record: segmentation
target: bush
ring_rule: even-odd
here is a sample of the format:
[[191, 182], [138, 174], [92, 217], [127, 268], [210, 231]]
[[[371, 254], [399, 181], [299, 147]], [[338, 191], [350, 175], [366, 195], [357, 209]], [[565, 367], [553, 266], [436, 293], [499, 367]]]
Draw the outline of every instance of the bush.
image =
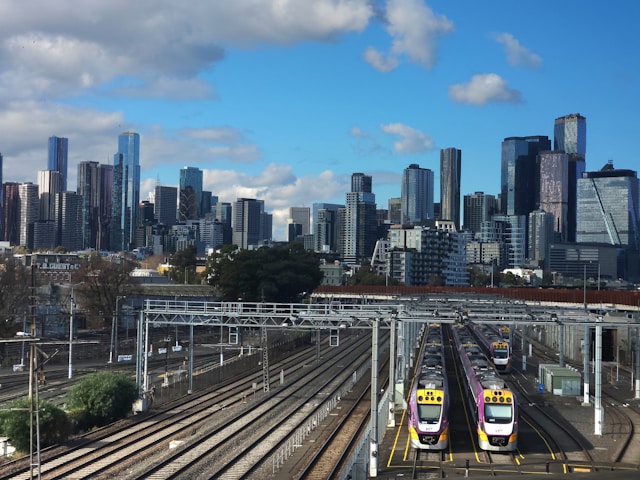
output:
[[108, 372], [99, 372], [81, 378], [69, 391], [66, 398], [66, 409], [74, 412], [73, 416], [75, 424], [84, 429], [96, 426], [101, 426], [126, 417], [131, 412], [134, 401], [138, 398], [138, 388], [134, 380], [123, 374]]
[[[31, 445], [29, 436], [30, 430], [30, 398], [23, 398], [14, 401], [6, 411], [0, 411], [0, 430], [4, 436], [9, 437], [12, 445], [20, 452], [30, 452]], [[65, 412], [57, 406], [42, 400], [39, 404], [40, 443], [41, 449], [67, 440], [71, 429], [71, 424]], [[36, 428], [34, 424], [33, 433], [33, 445], [36, 446]]]

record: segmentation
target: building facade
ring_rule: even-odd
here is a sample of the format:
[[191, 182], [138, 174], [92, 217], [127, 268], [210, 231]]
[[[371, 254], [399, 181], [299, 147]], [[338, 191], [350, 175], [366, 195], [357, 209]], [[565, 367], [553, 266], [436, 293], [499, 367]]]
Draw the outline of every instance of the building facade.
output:
[[67, 191], [68, 157], [68, 139], [64, 137], [51, 136], [48, 141], [48, 165], [47, 170], [59, 172], [59, 186], [57, 187], [57, 191]]
[[568, 241], [568, 201], [569, 197], [568, 166], [568, 156], [565, 152], [559, 151], [543, 151], [538, 156], [539, 184], [539, 209], [543, 210], [553, 215], [554, 221], [554, 229], [555, 241], [562, 242]]
[[445, 220], [450, 220], [454, 222], [457, 230], [460, 230], [460, 212], [461, 184], [461, 150], [454, 148], [447, 148], [440, 151], [440, 219]]
[[377, 238], [376, 209], [375, 196], [372, 192], [372, 177], [361, 173], [353, 173], [351, 184], [352, 191], [346, 194], [344, 233], [343, 254], [345, 262], [351, 265], [358, 264], [365, 259], [369, 259], [373, 252]]
[[428, 220], [434, 219], [434, 174], [430, 169], [424, 168], [420, 168], [418, 164], [412, 164], [403, 171], [401, 189], [401, 224], [420, 224]]
[[491, 195], [487, 195], [482, 192], [475, 192], [474, 194], [464, 195], [464, 229], [471, 231], [475, 234], [480, 233], [482, 223], [491, 219], [491, 216], [498, 213], [498, 205], [495, 196]]
[[138, 207], [140, 199], [140, 139], [139, 134], [132, 132], [124, 132], [118, 136], [118, 151], [114, 156], [114, 173], [110, 249], [114, 251], [129, 251], [134, 249], [137, 224]]
[[180, 181], [179, 185], [180, 193], [180, 221], [199, 219], [201, 216], [201, 208], [203, 185], [203, 173], [201, 169], [193, 167], [185, 166], [180, 172]]

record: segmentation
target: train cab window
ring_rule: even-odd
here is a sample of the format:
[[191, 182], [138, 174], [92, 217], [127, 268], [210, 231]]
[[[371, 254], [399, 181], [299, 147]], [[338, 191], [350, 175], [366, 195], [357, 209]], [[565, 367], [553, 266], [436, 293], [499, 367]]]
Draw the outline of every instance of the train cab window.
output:
[[494, 404], [485, 404], [485, 422], [489, 423], [502, 424], [506, 424], [512, 422], [512, 405]]
[[508, 358], [509, 353], [507, 349], [495, 349], [494, 352], [494, 358], [504, 359]]
[[437, 424], [440, 420], [441, 410], [442, 405], [432, 404], [422, 404], [418, 405], [418, 409], [419, 419], [421, 423], [433, 424]]

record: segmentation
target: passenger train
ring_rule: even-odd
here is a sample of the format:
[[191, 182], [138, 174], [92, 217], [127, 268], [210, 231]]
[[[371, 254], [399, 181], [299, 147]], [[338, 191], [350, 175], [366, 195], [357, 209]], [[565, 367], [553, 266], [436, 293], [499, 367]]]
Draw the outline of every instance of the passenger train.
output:
[[489, 357], [491, 363], [499, 373], [510, 373], [512, 364], [512, 349], [509, 340], [508, 331], [506, 338], [503, 335], [504, 329], [496, 330], [492, 325], [482, 325], [471, 323], [470, 326], [476, 339]]
[[449, 395], [445, 361], [442, 324], [428, 324], [426, 334], [418, 358], [416, 373], [412, 387], [409, 402], [409, 419], [408, 426], [411, 446], [416, 449], [431, 450], [442, 450], [448, 447], [449, 439], [449, 421], [448, 417], [449, 403]]
[[466, 385], [466, 397], [469, 404], [477, 433], [478, 442], [481, 449], [489, 451], [508, 452], [517, 450], [518, 424], [518, 413], [516, 396], [497, 372], [476, 342], [467, 326], [457, 324], [452, 326], [452, 335], [453, 343], [459, 357], [459, 366]]

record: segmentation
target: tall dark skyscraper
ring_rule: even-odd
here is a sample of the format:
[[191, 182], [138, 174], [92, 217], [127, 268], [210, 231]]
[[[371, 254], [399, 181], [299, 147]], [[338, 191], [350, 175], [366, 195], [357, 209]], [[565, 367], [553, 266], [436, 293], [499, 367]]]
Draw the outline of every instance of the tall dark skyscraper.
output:
[[118, 151], [114, 156], [114, 172], [113, 195], [110, 249], [114, 251], [131, 251], [135, 242], [135, 238], [140, 192], [140, 167], [139, 163], [140, 151], [140, 139], [139, 134], [132, 132], [126, 132], [119, 135], [118, 142]]
[[440, 214], [440, 218], [444, 220], [450, 220], [454, 222], [457, 230], [460, 230], [460, 198], [461, 194], [460, 190], [461, 174], [461, 150], [454, 148], [448, 148], [440, 150], [440, 203], [441, 207]]
[[112, 199], [112, 188], [114, 177], [114, 167], [110, 165], [104, 165], [94, 161], [79, 162], [77, 178], [77, 192], [82, 198], [81, 214], [82, 222], [82, 238], [83, 248], [93, 248], [100, 250], [109, 249], [109, 231], [111, 219]]
[[158, 223], [166, 225], [174, 225], [176, 220], [178, 189], [176, 187], [156, 185], [155, 189], [154, 202], [154, 215]]
[[554, 219], [553, 225], [554, 241], [563, 242], [567, 242], [568, 230], [568, 156], [565, 152], [559, 151], [543, 151], [538, 156], [538, 166], [540, 183], [539, 190], [539, 208], [545, 212], [552, 214]]
[[53, 136], [49, 138], [48, 151], [48, 165], [47, 170], [58, 171], [60, 174], [60, 186], [55, 190], [63, 192], [67, 190], [68, 153], [68, 138]]
[[567, 225], [567, 241], [572, 242], [576, 240], [577, 218], [577, 180], [581, 178], [586, 170], [586, 118], [577, 113], [556, 118], [554, 124], [554, 150], [559, 151], [564, 151], [568, 156], [568, 192]]
[[539, 151], [551, 150], [551, 142], [547, 136], [530, 136], [526, 137], [509, 137], [504, 139], [502, 143], [501, 174], [501, 203], [503, 214], [512, 215], [527, 215], [536, 209], [539, 196], [539, 173], [536, 168], [536, 158]]
[[18, 245], [20, 238], [20, 208], [19, 187], [19, 183], [13, 182], [8, 182], [3, 184], [3, 194], [2, 217], [4, 230], [2, 240], [8, 241], [13, 245]]
[[491, 195], [486, 195], [482, 192], [475, 192], [473, 195], [464, 195], [464, 228], [473, 232], [474, 233], [480, 233], [482, 223], [490, 220], [492, 215], [497, 213], [497, 202], [495, 196]]

